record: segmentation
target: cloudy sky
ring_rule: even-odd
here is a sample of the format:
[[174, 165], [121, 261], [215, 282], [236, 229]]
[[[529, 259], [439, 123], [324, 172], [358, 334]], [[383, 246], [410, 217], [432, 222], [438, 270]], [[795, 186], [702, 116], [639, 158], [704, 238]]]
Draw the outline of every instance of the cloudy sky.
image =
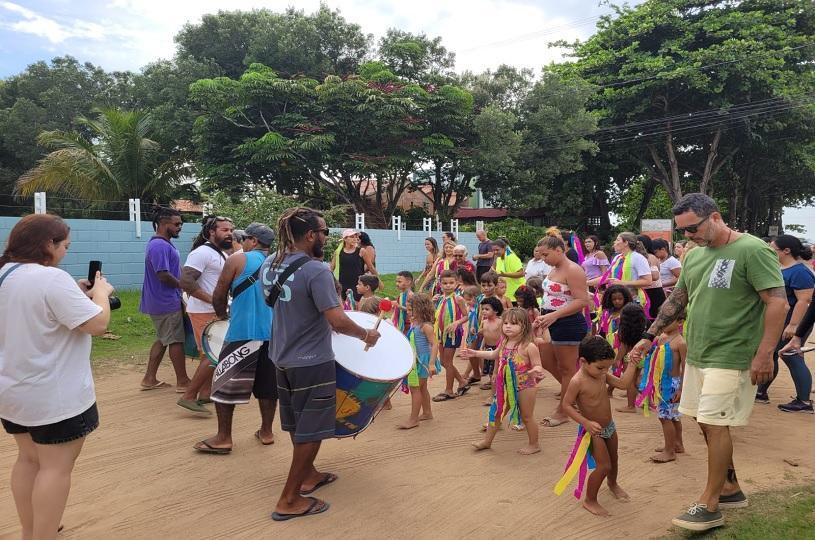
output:
[[[66, 54], [97, 64], [108, 70], [136, 70], [153, 60], [172, 57], [175, 49], [173, 37], [185, 23], [199, 21], [201, 15], [221, 10], [267, 8], [281, 11], [292, 5], [309, 13], [319, 8], [319, 0], [160, 0], [0, 0], [0, 78], [17, 73], [31, 62]], [[443, 37], [443, 43], [457, 54], [457, 70], [468, 69], [478, 71], [504, 63], [537, 69], [561, 58], [561, 51], [547, 48], [547, 43], [559, 39], [573, 40], [591, 35], [599, 16], [610, 11], [596, 0], [420, 0], [404, 2], [392, 0], [325, 0], [331, 8], [338, 8], [347, 20], [359, 24], [365, 32], [379, 36], [389, 27]]]

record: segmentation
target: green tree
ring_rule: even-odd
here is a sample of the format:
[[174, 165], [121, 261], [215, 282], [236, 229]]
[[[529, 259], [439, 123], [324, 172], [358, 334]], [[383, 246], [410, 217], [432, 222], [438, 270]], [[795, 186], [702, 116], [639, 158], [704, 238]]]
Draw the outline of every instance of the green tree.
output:
[[190, 170], [177, 162], [162, 162], [157, 159], [160, 149], [156, 142], [148, 138], [151, 122], [150, 115], [142, 111], [123, 111], [116, 109], [101, 109], [96, 119], [81, 117], [75, 121], [91, 136], [86, 136], [79, 132], [47, 131], [38, 135], [38, 142], [51, 151], [32, 169], [23, 174], [17, 182], [16, 190], [19, 195], [29, 196], [38, 191], [56, 192], [88, 200], [121, 201], [128, 198], [137, 198], [151, 202], [166, 200], [174, 185], [181, 181]]
[[572, 45], [575, 61], [556, 68], [566, 76], [585, 80], [600, 87], [591, 106], [603, 116], [596, 139], [604, 151], [639, 164], [640, 170], [661, 184], [674, 202], [688, 189], [712, 194], [724, 167], [742, 150], [746, 134], [762, 131], [784, 118], [791, 107], [799, 107], [801, 98], [813, 89], [815, 54], [811, 36], [815, 33], [815, 5], [809, 0], [749, 0], [734, 2], [727, 0], [649, 0], [635, 7], [615, 7], [616, 15], [602, 18], [594, 35], [585, 42]]
[[396, 75], [408, 81], [425, 84], [432, 83], [437, 84], [452, 81], [455, 62], [455, 54], [447, 50], [441, 43], [441, 38], [437, 37], [430, 39], [424, 33], [415, 34], [391, 28], [387, 30], [386, 34], [380, 39], [378, 51], [378, 59]]

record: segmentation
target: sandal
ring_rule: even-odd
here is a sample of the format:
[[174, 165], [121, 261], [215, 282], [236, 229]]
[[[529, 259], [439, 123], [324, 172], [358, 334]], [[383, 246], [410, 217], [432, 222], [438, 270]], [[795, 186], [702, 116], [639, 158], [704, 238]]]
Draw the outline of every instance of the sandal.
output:
[[454, 399], [458, 396], [454, 395], [445, 393], [441, 393], [436, 396], [432, 398], [432, 401], [437, 402], [441, 402]]
[[490, 390], [492, 387], [491, 383], [487, 382], [480, 385], [479, 388], [482, 390]]
[[460, 386], [457, 390], [456, 392], [457, 396], [462, 396], [466, 394], [469, 391], [470, 387], [465, 385], [466, 386]]
[[300, 493], [303, 496], [308, 495], [314, 492], [318, 489], [322, 487], [330, 484], [334, 482], [338, 479], [338, 475], [331, 473], [325, 473], [322, 480], [319, 481], [315, 486], [310, 489], [306, 490], [301, 490]]
[[272, 512], [272, 519], [275, 521], [286, 521], [294, 518], [301, 517], [323, 513], [330, 508], [329, 503], [313, 497], [308, 497], [312, 502], [305, 512], [299, 513], [286, 513]]

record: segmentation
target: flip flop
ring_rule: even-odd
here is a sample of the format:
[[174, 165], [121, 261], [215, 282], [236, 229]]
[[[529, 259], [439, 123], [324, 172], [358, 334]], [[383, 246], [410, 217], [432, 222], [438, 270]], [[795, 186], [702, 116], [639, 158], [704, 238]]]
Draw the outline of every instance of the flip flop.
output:
[[146, 385], [142, 384], [141, 387], [141, 391], [146, 391], [158, 389], [169, 388], [173, 386], [166, 382], [158, 381], [157, 382], [157, 383], [153, 385]]
[[301, 490], [300, 492], [301, 496], [309, 495], [314, 492], [318, 489], [322, 487], [330, 484], [334, 482], [338, 479], [338, 475], [331, 473], [325, 473], [322, 480], [309, 490]]
[[470, 387], [468, 386], [463, 386], [458, 388], [456, 392], [457, 396], [462, 396], [466, 394], [469, 391]]
[[491, 383], [483, 383], [485, 384], [482, 384], [478, 387], [482, 390], [490, 390], [492, 387]]
[[455, 399], [457, 396], [449, 394], [443, 393], [442, 393], [432, 398], [432, 401], [437, 402], [441, 402]]
[[197, 413], [202, 413], [211, 415], [213, 413], [201, 404], [194, 400], [189, 400], [179, 399], [176, 404], [186, 409], [189, 411]]
[[[331, 504], [313, 497], [307, 497], [313, 501], [312, 502], [306, 511], [302, 513], [297, 513], [291, 514], [275, 512], [272, 513], [272, 519], [275, 521], [285, 521], [299, 517], [314, 515], [322, 513], [328, 510]], [[323, 504], [318, 508], [314, 508], [321, 503]]]
[[559, 426], [568, 422], [569, 421], [565, 419], [561, 420], [555, 419], [551, 417], [545, 417], [539, 424], [545, 427], [555, 427]]
[[260, 435], [260, 430], [257, 430], [254, 435], [256, 439], [258, 439], [262, 444], [263, 445], [270, 445], [274, 444], [274, 439], [273, 441], [268, 443], [263, 441]]
[[[221, 455], [225, 455], [231, 453], [232, 448], [217, 448], [212, 446], [204, 440], [203, 440], [193, 447], [197, 451], [203, 453]], [[202, 447], [198, 445], [204, 445]]]
[[467, 381], [467, 386], [469, 386], [475, 384], [480, 383], [481, 379], [481, 378], [470, 377]]

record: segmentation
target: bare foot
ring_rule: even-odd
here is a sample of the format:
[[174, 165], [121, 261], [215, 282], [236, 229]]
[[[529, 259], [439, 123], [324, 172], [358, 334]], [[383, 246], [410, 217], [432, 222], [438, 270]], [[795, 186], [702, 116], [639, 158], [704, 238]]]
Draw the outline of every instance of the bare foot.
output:
[[513, 431], [519, 431], [517, 432], [525, 431], [525, 426], [521, 424], [514, 424], [510, 426]]
[[522, 455], [530, 455], [535, 454], [540, 452], [541, 450], [539, 446], [535, 446], [527, 445], [517, 450], [519, 451], [517, 452]]
[[[482, 432], [486, 432], [489, 426], [489, 422], [482, 424], [481, 430]], [[503, 428], [503, 426], [502, 425], [498, 425], [498, 430], [502, 430]]]
[[483, 403], [484, 406], [491, 406], [492, 404], [492, 399], [491, 399], [484, 402]]
[[629, 502], [630, 500], [629, 496], [617, 483], [612, 486], [608, 486], [613, 496], [617, 499], [624, 502]]
[[490, 444], [483, 441], [482, 442], [476, 443], [472, 443], [472, 446], [478, 451], [489, 449], [491, 446]]
[[620, 407], [615, 409], [615, 411], [622, 413], [636, 413], [637, 409], [634, 407], [630, 407], [626, 406], [624, 407]]
[[398, 425], [397, 428], [400, 429], [406, 430], [415, 428], [419, 426], [419, 422], [417, 418], [417, 420], [411, 420], [409, 419], [408, 421]]
[[275, 443], [274, 435], [271, 431], [267, 433], [262, 430], [257, 430], [254, 435], [256, 439], [257, 439], [264, 445], [270, 445]]
[[[676, 453], [685, 453], [685, 448], [681, 445], [676, 445], [674, 451]], [[665, 451], [665, 447], [663, 445], [662, 447], [657, 448], [653, 451], [660, 453], [662, 453]]]
[[423, 414], [419, 416], [418, 419], [420, 421], [432, 420], [434, 418], [432, 414]]
[[655, 463], [666, 463], [670, 462], [675, 461], [676, 457], [675, 453], [669, 453], [664, 451], [651, 457], [650, 460]]
[[392, 410], [392, 405], [390, 399], [387, 399], [384, 404], [383, 409], [386, 410]]
[[593, 514], [598, 516], [607, 517], [610, 515], [608, 511], [597, 502], [591, 502], [583, 500], [582, 506], [587, 510]]

